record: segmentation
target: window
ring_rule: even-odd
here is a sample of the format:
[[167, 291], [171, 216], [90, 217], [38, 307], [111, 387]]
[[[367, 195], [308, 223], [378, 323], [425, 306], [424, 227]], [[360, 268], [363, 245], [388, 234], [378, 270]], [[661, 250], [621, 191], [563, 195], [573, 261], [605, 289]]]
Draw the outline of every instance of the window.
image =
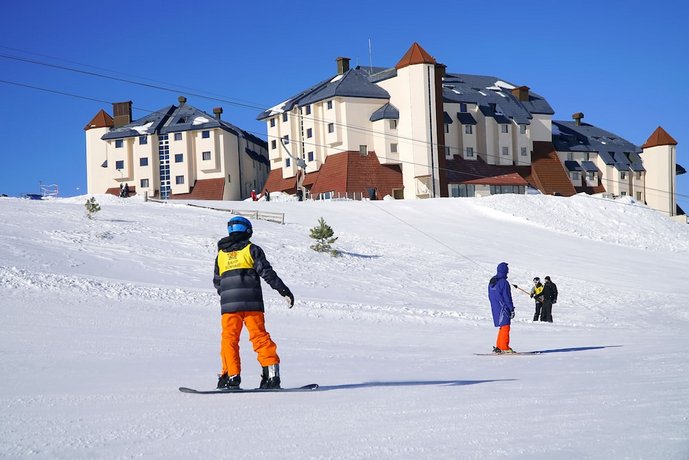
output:
[[277, 143], [277, 141], [275, 140], [271, 140], [271, 149], [276, 149]]
[[174, 133], [174, 140], [177, 141], [181, 141], [182, 139], [182, 133], [181, 133], [177, 132], [179, 133]]
[[520, 150], [520, 155], [523, 156], [527, 156], [527, 148], [525, 147], [521, 147]]
[[115, 142], [115, 148], [122, 148], [123, 146], [123, 140], [121, 139], [116, 139]]
[[574, 160], [573, 152], [568, 152], [567, 155], [567, 160], [570, 161]]
[[286, 167], [290, 167], [291, 163], [290, 158], [286, 158], [285, 161], [285, 165]]
[[642, 199], [642, 193], [638, 191], [636, 193], [636, 199], [637, 201], [641, 201]]
[[124, 162], [123, 160], [119, 160], [117, 161], [116, 162], [116, 170], [123, 170], [124, 168]]
[[450, 192], [450, 197], [475, 197], [475, 185], [469, 184], [449, 184]]
[[360, 145], [359, 148], [360, 155], [364, 156], [368, 155], [368, 152], [367, 145]]
[[460, 103], [460, 112], [466, 113], [467, 112], [468, 112], [467, 108], [467, 104], [465, 103]]
[[446, 158], [451, 159], [452, 159], [452, 155], [451, 148], [448, 146], [446, 146], [444, 147], [445, 153]]
[[621, 191], [621, 196], [627, 196], [627, 192], [625, 191]]
[[328, 133], [333, 133], [334, 131], [334, 123], [329, 123], [328, 126]]
[[311, 138], [312, 136], [312, 128], [307, 128], [306, 132], [307, 138]]
[[210, 132], [209, 130], [206, 130], [202, 131], [202, 138], [210, 138]]
[[202, 160], [206, 161], [211, 160], [211, 152], [209, 151], [205, 151], [203, 152], [202, 153]]
[[307, 155], [308, 161], [313, 161], [314, 159], [314, 153], [313, 151], [309, 151]]
[[579, 172], [575, 172], [577, 171], [573, 172], [572, 173], [572, 180], [575, 181], [579, 181], [580, 179]]
[[445, 133], [449, 133], [450, 131], [450, 125], [446, 123], [445, 124]]
[[333, 102], [334, 101], [331, 100], [327, 101], [326, 106], [328, 110], [332, 109], [333, 107]]
[[473, 158], [474, 156], [474, 151], [473, 147], [467, 147], [466, 150], [466, 157], [469, 158]]
[[520, 129], [520, 134], [526, 134], [527, 129], [526, 125], [525, 125], [521, 124], [523, 125], [519, 125]]
[[490, 191], [491, 195], [500, 194], [514, 193], [519, 194], [525, 194], [525, 186], [495, 185], [490, 185]]
[[509, 147], [502, 147], [502, 155], [504, 156], [508, 156], [509, 154]]
[[140, 166], [148, 166], [148, 157], [141, 157], [140, 160]]
[[640, 180], [642, 176], [642, 172], [640, 171], [638, 171], [634, 174], [636, 175], [636, 179]]
[[389, 122], [390, 129], [397, 129], [398, 124], [398, 120], [396, 119], [390, 119]]
[[620, 178], [621, 180], [625, 180], [626, 178], [626, 173], [625, 171], [621, 171], [620, 174]]
[[183, 154], [175, 154], [175, 163], [182, 163], [184, 161]]
[[283, 112], [282, 116], [282, 120], [283, 122], [287, 122], [288, 120], [288, 114], [287, 112]]
[[269, 121], [270, 127], [275, 127], [275, 119], [274, 117], [269, 119], [271, 120]]
[[140, 182], [140, 188], [149, 188], [149, 179], [141, 179]]
[[284, 135], [283, 138], [282, 138], [285, 145], [289, 144], [289, 135]]
[[312, 106], [309, 105], [305, 106], [305, 113], [306, 115], [310, 115], [311, 113], [311, 107]]
[[182, 175], [175, 177], [175, 181], [177, 185], [181, 185], [184, 184], [184, 176]]
[[473, 126], [471, 125], [466, 125], [465, 124], [464, 129], [465, 134], [473, 134]]
[[393, 153], [397, 153], [398, 151], [398, 144], [396, 143], [391, 143], [390, 146], [390, 152]]
[[148, 141], [148, 137], [145, 135], [141, 136], [139, 136], [139, 145], [147, 145]]
[[501, 124], [501, 133], [509, 133], [509, 125], [505, 124]]

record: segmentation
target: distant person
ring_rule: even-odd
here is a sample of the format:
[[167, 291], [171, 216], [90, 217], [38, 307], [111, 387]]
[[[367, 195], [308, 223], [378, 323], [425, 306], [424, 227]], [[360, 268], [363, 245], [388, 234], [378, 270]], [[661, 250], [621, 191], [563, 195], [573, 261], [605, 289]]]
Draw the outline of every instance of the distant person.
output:
[[250, 195], [252, 200], [253, 201], [257, 201], [257, 196], [255, 190], [252, 190]]
[[264, 193], [266, 203], [267, 202], [271, 201], [270, 200], [270, 192], [266, 189]]
[[123, 197], [124, 195], [124, 184], [122, 183], [121, 182], [119, 186], [120, 190], [119, 193], [119, 197]]
[[130, 191], [129, 187], [127, 183], [125, 183], [123, 189], [123, 197], [128, 198], [130, 193]]
[[236, 216], [228, 221], [228, 235], [218, 241], [218, 251], [215, 261], [213, 283], [220, 297], [222, 334], [221, 339], [221, 350], [222, 370], [217, 385], [218, 389], [238, 389], [241, 381], [241, 367], [239, 349], [240, 334], [245, 324], [262, 370], [259, 388], [280, 388], [279, 358], [276, 351], [277, 347], [265, 329], [264, 306], [260, 277], [289, 301], [289, 309], [294, 305], [294, 296], [272, 268], [261, 248], [250, 241], [253, 232], [251, 222], [244, 217]]
[[534, 299], [535, 303], [535, 312], [534, 316], [533, 321], [539, 321], [541, 317], [542, 307], [543, 303], [543, 299], [541, 295], [540, 295], [543, 290], [543, 285], [540, 281], [540, 277], [535, 277], [533, 280], [534, 285], [531, 289], [530, 293], [530, 297]]
[[515, 310], [512, 299], [510, 285], [507, 280], [507, 275], [509, 270], [507, 262], [501, 262], [497, 267], [497, 274], [490, 279], [488, 290], [488, 295], [490, 302], [495, 327], [499, 328], [496, 345], [493, 349], [493, 353], [516, 353], [509, 347], [511, 319], [515, 317]]
[[553, 322], [552, 313], [552, 305], [557, 302], [558, 293], [557, 286], [552, 282], [550, 277], [548, 276], [544, 277], [545, 282], [541, 295], [543, 299], [542, 311], [541, 316], [541, 321], [549, 322]]
[[297, 200], [301, 202], [302, 200], [303, 202], [303, 192], [299, 187], [296, 192]]

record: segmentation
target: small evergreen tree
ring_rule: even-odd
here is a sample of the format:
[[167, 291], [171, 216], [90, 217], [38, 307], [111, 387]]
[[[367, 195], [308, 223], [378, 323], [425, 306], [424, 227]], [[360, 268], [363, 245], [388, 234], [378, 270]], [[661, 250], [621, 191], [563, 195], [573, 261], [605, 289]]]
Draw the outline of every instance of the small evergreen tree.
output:
[[338, 256], [340, 252], [330, 246], [339, 238], [334, 236], [334, 231], [329, 225], [328, 226], [322, 217], [318, 221], [319, 225], [311, 229], [310, 230], [310, 237], [318, 241], [309, 247], [318, 252], [328, 252], [333, 256]]
[[101, 209], [100, 205], [99, 205], [96, 200], [94, 196], [89, 199], [87, 199], [85, 203], [86, 213], [87, 218], [92, 219], [95, 214], [96, 213], [100, 211]]

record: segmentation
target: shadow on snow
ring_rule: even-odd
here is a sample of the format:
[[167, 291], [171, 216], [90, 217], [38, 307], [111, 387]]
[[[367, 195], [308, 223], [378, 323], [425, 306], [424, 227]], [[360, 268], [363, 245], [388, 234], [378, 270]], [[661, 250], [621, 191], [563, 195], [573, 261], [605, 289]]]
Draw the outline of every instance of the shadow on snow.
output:
[[416, 386], [462, 386], [493, 382], [508, 381], [514, 381], [517, 379], [493, 379], [489, 380], [448, 380], [426, 381], [406, 381], [374, 382], [368, 382], [353, 384], [349, 384], [322, 386], [319, 387], [319, 391], [338, 390], [379, 387], [393, 387]]
[[601, 349], [610, 348], [622, 347], [622, 345], [616, 345], [612, 346], [598, 346], [580, 347], [566, 348], [543, 350], [536, 350], [535, 352], [540, 354], [553, 353], [564, 353], [582, 351], [597, 350]]

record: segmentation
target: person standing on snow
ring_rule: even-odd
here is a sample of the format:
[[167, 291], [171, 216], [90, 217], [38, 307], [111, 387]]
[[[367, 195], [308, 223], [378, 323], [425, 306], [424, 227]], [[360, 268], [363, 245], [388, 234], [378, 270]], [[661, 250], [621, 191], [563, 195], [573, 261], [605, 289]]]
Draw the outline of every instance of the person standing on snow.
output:
[[222, 370], [217, 385], [217, 389], [237, 389], [241, 382], [241, 369], [239, 349], [239, 341], [243, 325], [246, 325], [252, 345], [262, 369], [260, 388], [280, 388], [279, 358], [276, 351], [277, 347], [265, 329], [264, 306], [260, 277], [283, 296], [289, 299], [289, 309], [294, 306], [294, 296], [272, 268], [261, 248], [250, 241], [253, 232], [251, 222], [244, 217], [236, 216], [228, 221], [228, 236], [218, 240], [218, 253], [215, 259], [213, 283], [220, 297], [222, 334], [221, 339], [221, 350]]
[[538, 321], [541, 317], [542, 307], [543, 303], [543, 299], [541, 295], [540, 295], [543, 290], [543, 285], [540, 281], [540, 277], [536, 277], [533, 279], [534, 285], [531, 289], [530, 293], [530, 297], [535, 300], [535, 313], [533, 321]]
[[253, 201], [257, 201], [257, 195], [255, 190], [252, 190], [250, 194], [250, 196], [252, 200]]
[[507, 262], [502, 262], [497, 266], [496, 275], [491, 278], [488, 287], [488, 295], [490, 302], [495, 327], [499, 327], [496, 345], [493, 349], [493, 353], [516, 353], [509, 347], [511, 319], [515, 317], [515, 310], [512, 299], [510, 285], [507, 280], [507, 275], [509, 270]]
[[551, 280], [549, 276], [545, 276], [545, 282], [541, 295], [543, 299], [543, 304], [542, 308], [541, 321], [549, 322], [553, 322], [552, 313], [552, 305], [557, 302], [557, 298], [558, 294], [557, 287]]

